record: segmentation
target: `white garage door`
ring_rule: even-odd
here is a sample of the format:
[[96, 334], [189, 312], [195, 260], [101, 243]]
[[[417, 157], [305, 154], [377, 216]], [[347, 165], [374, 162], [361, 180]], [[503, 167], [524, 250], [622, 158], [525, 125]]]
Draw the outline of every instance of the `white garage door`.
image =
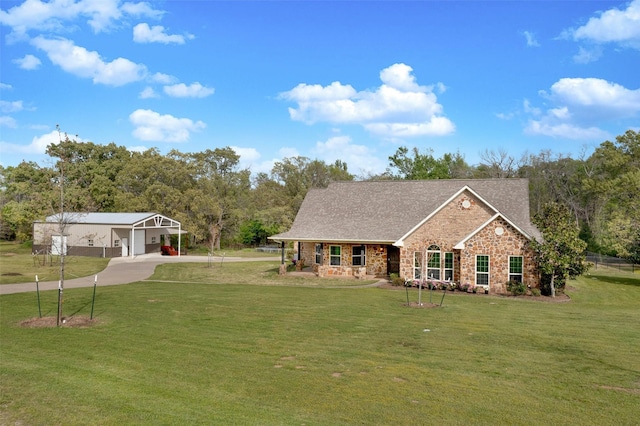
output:
[[134, 230], [134, 245], [135, 245], [133, 254], [135, 255], [144, 254], [145, 252], [145, 230]]

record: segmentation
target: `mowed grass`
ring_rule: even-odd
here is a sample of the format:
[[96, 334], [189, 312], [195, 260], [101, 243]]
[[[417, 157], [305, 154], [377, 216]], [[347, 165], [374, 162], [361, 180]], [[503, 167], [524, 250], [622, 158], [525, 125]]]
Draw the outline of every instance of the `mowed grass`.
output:
[[[58, 280], [60, 275], [60, 265], [58, 256], [36, 256], [31, 254], [31, 246], [12, 242], [0, 241], [0, 284], [8, 284], [30, 282], [35, 282], [36, 274], [41, 282]], [[65, 278], [68, 279], [89, 276], [101, 271], [107, 266], [109, 259], [102, 258], [75, 256], [65, 256]]]
[[[281, 286], [334, 287], [356, 287], [374, 284], [381, 280], [377, 279], [362, 280], [347, 278], [320, 278], [310, 274], [299, 275], [294, 273], [288, 273], [284, 276], [279, 275], [280, 261], [263, 261], [257, 260], [237, 262], [216, 260], [210, 264], [206, 262], [197, 264], [190, 263], [176, 264], [165, 264], [157, 266], [149, 280], [176, 282], [181, 283], [226, 284], [230, 283], [239, 284], [251, 284]], [[288, 272], [294, 272], [295, 268], [289, 265]]]
[[[638, 425], [640, 398], [640, 279], [630, 274], [603, 275], [598, 272], [571, 282], [570, 303], [555, 303], [480, 295], [448, 293], [441, 308], [419, 309], [406, 307], [406, 289], [358, 288], [324, 288], [241, 284], [241, 271], [227, 285], [153, 282], [98, 288], [95, 310], [97, 324], [89, 328], [22, 328], [18, 322], [38, 315], [35, 293], [0, 296], [0, 424], [295, 424], [316, 425], [389, 424], [531, 424]], [[65, 290], [65, 314], [90, 315], [92, 288]], [[56, 315], [56, 292], [42, 292], [43, 315]], [[184, 277], [186, 265], [164, 265], [159, 276], [165, 279]], [[409, 293], [410, 301], [417, 301], [416, 289]]]

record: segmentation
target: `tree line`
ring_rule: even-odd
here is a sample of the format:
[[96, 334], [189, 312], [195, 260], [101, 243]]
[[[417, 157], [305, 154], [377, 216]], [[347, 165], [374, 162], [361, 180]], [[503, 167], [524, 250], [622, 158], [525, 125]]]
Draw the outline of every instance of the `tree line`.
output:
[[[47, 147], [52, 166], [48, 167], [25, 161], [16, 166], [0, 167], [0, 238], [27, 241], [32, 238], [32, 223], [60, 210], [58, 192], [60, 176], [64, 176], [65, 210], [80, 212], [156, 212], [180, 221], [198, 243], [210, 244], [213, 249], [223, 246], [253, 246], [266, 243], [268, 236], [289, 229], [309, 188], [325, 188], [330, 182], [344, 180], [529, 178], [530, 187], [530, 205], [532, 217], [542, 214], [547, 204], [558, 203], [569, 211], [590, 251], [627, 258], [638, 263], [640, 259], [640, 133], [630, 130], [611, 141], [602, 142], [591, 155], [577, 158], [547, 151], [514, 157], [504, 150], [485, 150], [478, 165], [469, 165], [460, 153], [448, 153], [437, 159], [431, 150], [401, 147], [388, 159], [388, 168], [381, 174], [356, 176], [349, 171], [347, 163], [338, 160], [331, 164], [301, 156], [286, 158], [275, 163], [270, 172], [252, 174], [249, 169], [240, 167], [239, 156], [230, 146], [185, 154], [175, 149], [164, 155], [156, 148], [136, 153], [114, 143], [106, 145], [71, 140], [65, 135], [59, 143]], [[393, 208], [393, 200], [389, 200], [389, 208]]]

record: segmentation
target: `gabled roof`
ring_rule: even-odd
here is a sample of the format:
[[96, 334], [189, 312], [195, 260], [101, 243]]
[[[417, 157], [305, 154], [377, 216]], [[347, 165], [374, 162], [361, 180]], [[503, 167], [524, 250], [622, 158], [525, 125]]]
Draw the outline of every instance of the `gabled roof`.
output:
[[430, 217], [456, 195], [466, 188], [479, 197], [498, 213], [511, 222], [529, 236], [538, 236], [540, 232], [530, 223], [528, 179], [499, 179], [455, 180], [392, 181], [334, 182], [325, 189], [311, 189], [305, 198], [290, 230], [270, 238], [279, 241], [323, 241], [392, 244], [400, 240], [426, 219]]
[[462, 240], [455, 245], [453, 249], [457, 249], [464, 250], [466, 242], [485, 228], [496, 219], [501, 218], [507, 222], [519, 232], [529, 239], [534, 238], [539, 236], [537, 235], [531, 235], [519, 227], [501, 214], [497, 213], [493, 216], [483, 224], [473, 231]]
[[[171, 219], [166, 218], [156, 213], [151, 212], [133, 213], [102, 213], [98, 212], [84, 213], [74, 213], [64, 213], [65, 223], [76, 224], [94, 224], [117, 225], [132, 226], [153, 218], [157, 217], [171, 221]], [[57, 214], [46, 217], [45, 222], [58, 222], [59, 214]]]

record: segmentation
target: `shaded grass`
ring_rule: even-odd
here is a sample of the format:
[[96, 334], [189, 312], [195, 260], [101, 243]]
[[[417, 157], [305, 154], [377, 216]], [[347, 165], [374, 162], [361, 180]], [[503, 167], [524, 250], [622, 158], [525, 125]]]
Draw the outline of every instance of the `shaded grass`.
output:
[[[36, 274], [41, 282], [48, 281], [55, 281], [59, 279], [60, 261], [59, 256], [48, 257], [40, 256], [33, 256], [29, 245], [12, 242], [0, 241], [0, 284], [8, 284], [30, 282], [35, 282]], [[107, 266], [110, 259], [78, 256], [65, 256], [65, 277], [69, 279], [93, 275], [101, 271]]]
[[[640, 395], [640, 366], [636, 360], [640, 343], [640, 286], [613, 283], [605, 276], [593, 275], [570, 282], [571, 303], [545, 303], [519, 299], [449, 293], [442, 308], [407, 309], [405, 290], [313, 288], [249, 285], [176, 284], [155, 282], [99, 288], [96, 307], [97, 326], [86, 329], [23, 329], [16, 324], [37, 312], [33, 293], [0, 296], [1, 357], [0, 372], [0, 423], [47, 424], [327, 424], [636, 424]], [[88, 315], [91, 289], [66, 290], [65, 311]], [[43, 308], [49, 315], [55, 313], [55, 292], [43, 293]], [[183, 264], [160, 267], [165, 278], [183, 276]], [[415, 302], [418, 294], [413, 290], [409, 297]]]

